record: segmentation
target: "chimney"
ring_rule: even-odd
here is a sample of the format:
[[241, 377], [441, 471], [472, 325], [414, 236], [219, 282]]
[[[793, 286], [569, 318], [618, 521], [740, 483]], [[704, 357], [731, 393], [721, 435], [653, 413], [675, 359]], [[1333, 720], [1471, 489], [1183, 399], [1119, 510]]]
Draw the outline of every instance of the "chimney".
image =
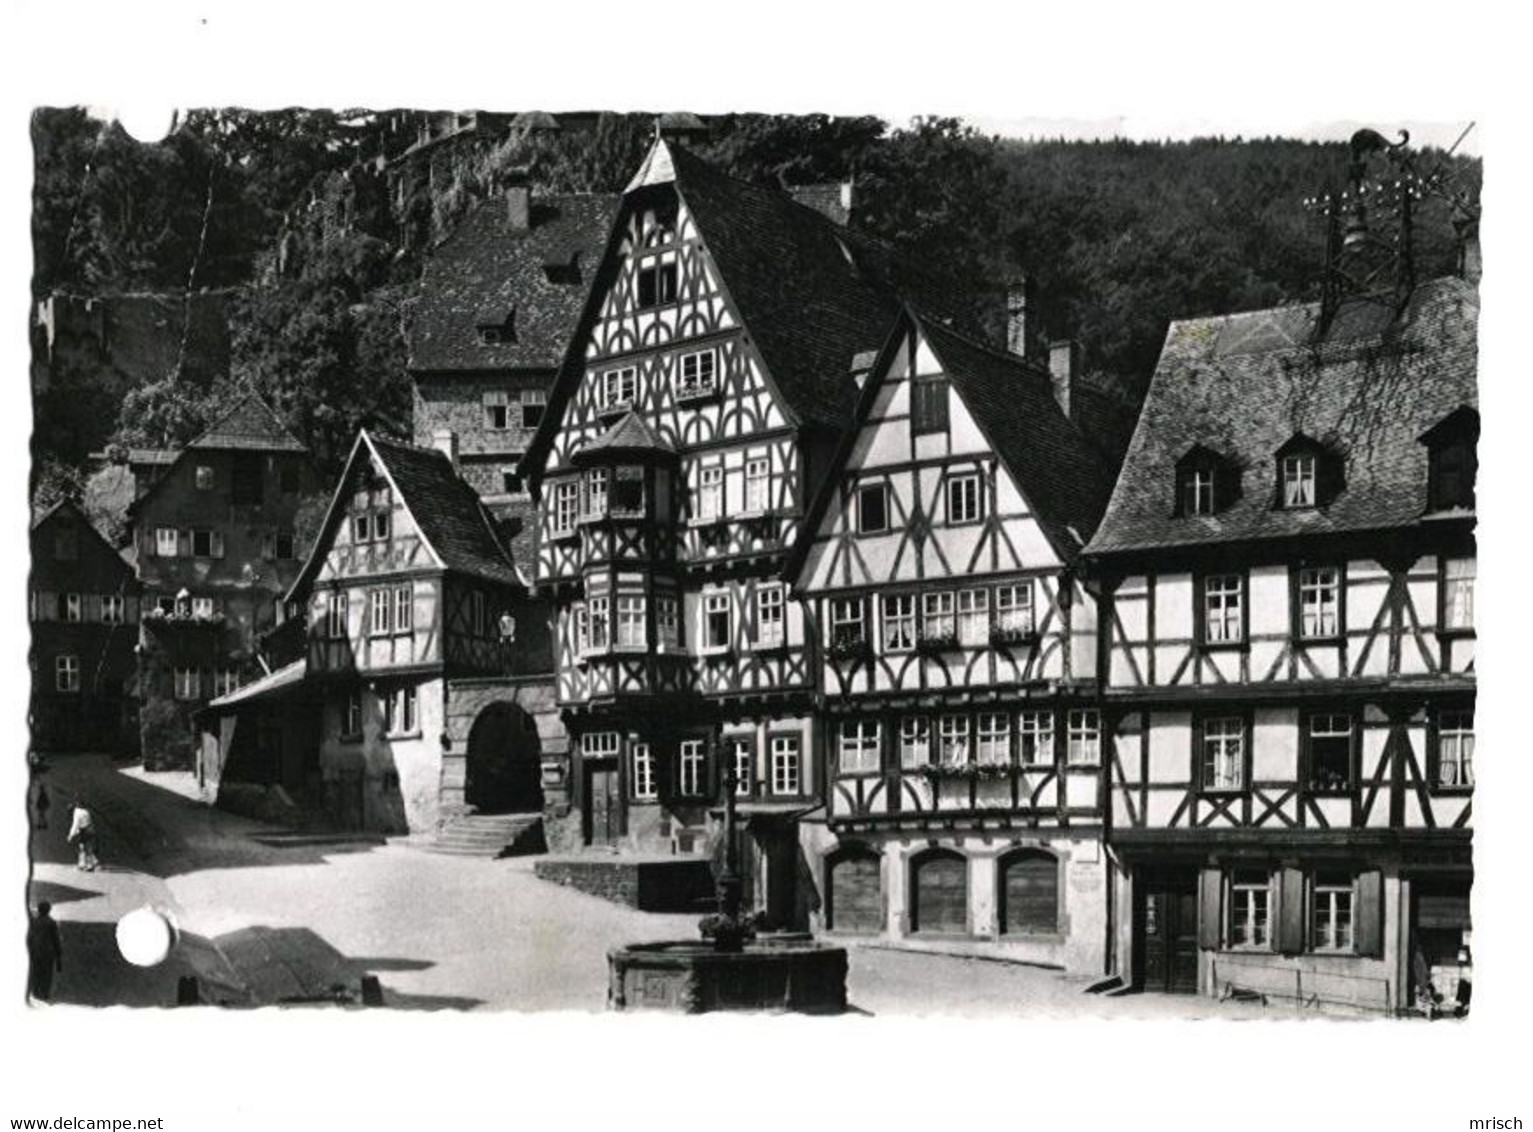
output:
[[1049, 372], [1055, 398], [1066, 417], [1070, 417], [1073, 388], [1079, 376], [1080, 366], [1080, 346], [1075, 340], [1062, 340], [1051, 343], [1049, 347]]
[[529, 171], [525, 166], [508, 170], [506, 177], [508, 186], [505, 193], [507, 205], [507, 219], [510, 230], [517, 232], [526, 232], [530, 227], [531, 193]]
[[456, 433], [449, 429], [435, 429], [432, 434], [432, 446], [437, 450], [445, 454], [456, 468], [458, 464], [458, 439]]
[[1034, 290], [1030, 277], [1021, 274], [1006, 285], [1007, 338], [1007, 351], [1020, 357], [1030, 357], [1034, 353], [1029, 344], [1036, 335], [1035, 329], [1029, 326], [1029, 319], [1033, 316]]
[[849, 180], [844, 182], [834, 182], [786, 187], [786, 191], [795, 201], [820, 213], [838, 225], [844, 227], [848, 224], [854, 197], [854, 182]]

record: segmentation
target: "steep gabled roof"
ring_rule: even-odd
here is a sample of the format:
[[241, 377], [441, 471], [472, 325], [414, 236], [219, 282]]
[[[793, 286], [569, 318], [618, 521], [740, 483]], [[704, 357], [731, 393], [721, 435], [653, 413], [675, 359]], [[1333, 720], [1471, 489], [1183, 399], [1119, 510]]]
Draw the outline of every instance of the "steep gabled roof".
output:
[[394, 489], [440, 568], [494, 581], [516, 584], [521, 581], [492, 519], [472, 487], [459, 474], [445, 453], [370, 434], [364, 430], [357, 436], [309, 557], [286, 596], [291, 601], [310, 587], [330, 547], [338, 524], [343, 520], [356, 469], [362, 461], [373, 460]]
[[[858, 390], [850, 374], [852, 358], [883, 344], [905, 300], [918, 302], [929, 316], [971, 327], [951, 287], [872, 236], [847, 229], [781, 191], [729, 177], [672, 142], [656, 140], [628, 186], [625, 199], [672, 184], [688, 208], [723, 283], [791, 416], [798, 422], [840, 429], [852, 419]], [[529, 447], [525, 463], [537, 471], [558, 427], [562, 408], [583, 376], [583, 340], [597, 317], [619, 231], [616, 223], [603, 262], [604, 275], [591, 290], [541, 426]]]
[[[532, 195], [527, 230], [512, 227], [504, 198], [488, 199], [471, 210], [428, 259], [410, 321], [409, 366], [412, 371], [476, 371], [511, 368], [556, 369], [561, 362], [607, 240], [621, 198], [614, 195]], [[481, 341], [480, 325], [506, 325], [510, 333], [494, 344]]]
[[968, 410], [1025, 497], [1034, 517], [1063, 561], [1073, 563], [1096, 530], [1111, 490], [1113, 471], [1059, 406], [1048, 374], [1020, 358], [988, 348], [918, 314], [915, 321]]
[[226, 413], [187, 445], [187, 449], [225, 450], [280, 451], [307, 454], [309, 450], [294, 435], [260, 396], [252, 392], [247, 394]]
[[[1420, 436], [1463, 406], [1476, 406], [1478, 293], [1471, 284], [1451, 276], [1419, 285], [1397, 319], [1379, 304], [1359, 300], [1343, 307], [1322, 340], [1313, 340], [1320, 308], [1315, 304], [1173, 322], [1106, 514], [1088, 554], [1412, 526], [1421, 518], [1427, 501], [1428, 451]], [[1312, 438], [1344, 461], [1344, 486], [1327, 506], [1310, 510], [1276, 509], [1276, 452], [1298, 432]], [[1241, 476], [1240, 496], [1214, 515], [1174, 515], [1174, 466], [1194, 443], [1227, 455]]]

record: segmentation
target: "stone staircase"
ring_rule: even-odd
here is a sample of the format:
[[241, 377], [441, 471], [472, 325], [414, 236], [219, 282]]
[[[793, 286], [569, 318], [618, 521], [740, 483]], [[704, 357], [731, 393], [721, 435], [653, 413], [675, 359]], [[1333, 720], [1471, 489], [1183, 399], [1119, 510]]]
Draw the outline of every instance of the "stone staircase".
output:
[[421, 846], [428, 851], [442, 854], [490, 858], [543, 852], [545, 848], [541, 813], [497, 815], [466, 814], [449, 817], [444, 821], [433, 840]]

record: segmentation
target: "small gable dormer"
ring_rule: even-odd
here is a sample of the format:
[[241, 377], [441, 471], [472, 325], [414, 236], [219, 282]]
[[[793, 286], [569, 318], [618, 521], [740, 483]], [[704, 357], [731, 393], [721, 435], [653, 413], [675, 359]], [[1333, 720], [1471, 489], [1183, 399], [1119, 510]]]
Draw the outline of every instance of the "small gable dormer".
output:
[[1477, 409], [1462, 405], [1418, 438], [1429, 449], [1426, 511], [1430, 513], [1453, 510], [1474, 510], [1477, 469], [1477, 447], [1480, 425]]
[[1225, 509], [1240, 496], [1240, 471], [1228, 457], [1201, 444], [1195, 444], [1176, 462], [1174, 515], [1178, 516], [1213, 515]]
[[513, 307], [488, 309], [480, 311], [476, 320], [476, 329], [480, 343], [487, 345], [513, 344], [517, 341], [516, 330], [516, 311]]
[[1274, 508], [1282, 510], [1305, 510], [1326, 507], [1342, 490], [1344, 485], [1341, 457], [1325, 445], [1301, 432], [1297, 432], [1275, 452], [1275, 489]]

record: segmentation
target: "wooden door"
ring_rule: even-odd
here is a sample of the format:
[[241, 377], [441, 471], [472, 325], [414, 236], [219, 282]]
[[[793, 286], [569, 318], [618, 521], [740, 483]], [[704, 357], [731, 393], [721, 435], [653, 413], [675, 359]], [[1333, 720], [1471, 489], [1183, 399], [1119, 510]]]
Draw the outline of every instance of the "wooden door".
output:
[[942, 854], [928, 857], [916, 862], [912, 882], [911, 928], [915, 932], [965, 934], [967, 930], [967, 864], [962, 858], [955, 855]]
[[585, 795], [586, 839], [590, 845], [615, 845], [620, 836], [621, 804], [617, 769], [610, 766], [591, 766], [586, 768]]
[[1137, 952], [1142, 958], [1142, 987], [1146, 990], [1174, 993], [1196, 993], [1198, 978], [1198, 922], [1196, 873], [1151, 878], [1142, 883], [1136, 918]]

